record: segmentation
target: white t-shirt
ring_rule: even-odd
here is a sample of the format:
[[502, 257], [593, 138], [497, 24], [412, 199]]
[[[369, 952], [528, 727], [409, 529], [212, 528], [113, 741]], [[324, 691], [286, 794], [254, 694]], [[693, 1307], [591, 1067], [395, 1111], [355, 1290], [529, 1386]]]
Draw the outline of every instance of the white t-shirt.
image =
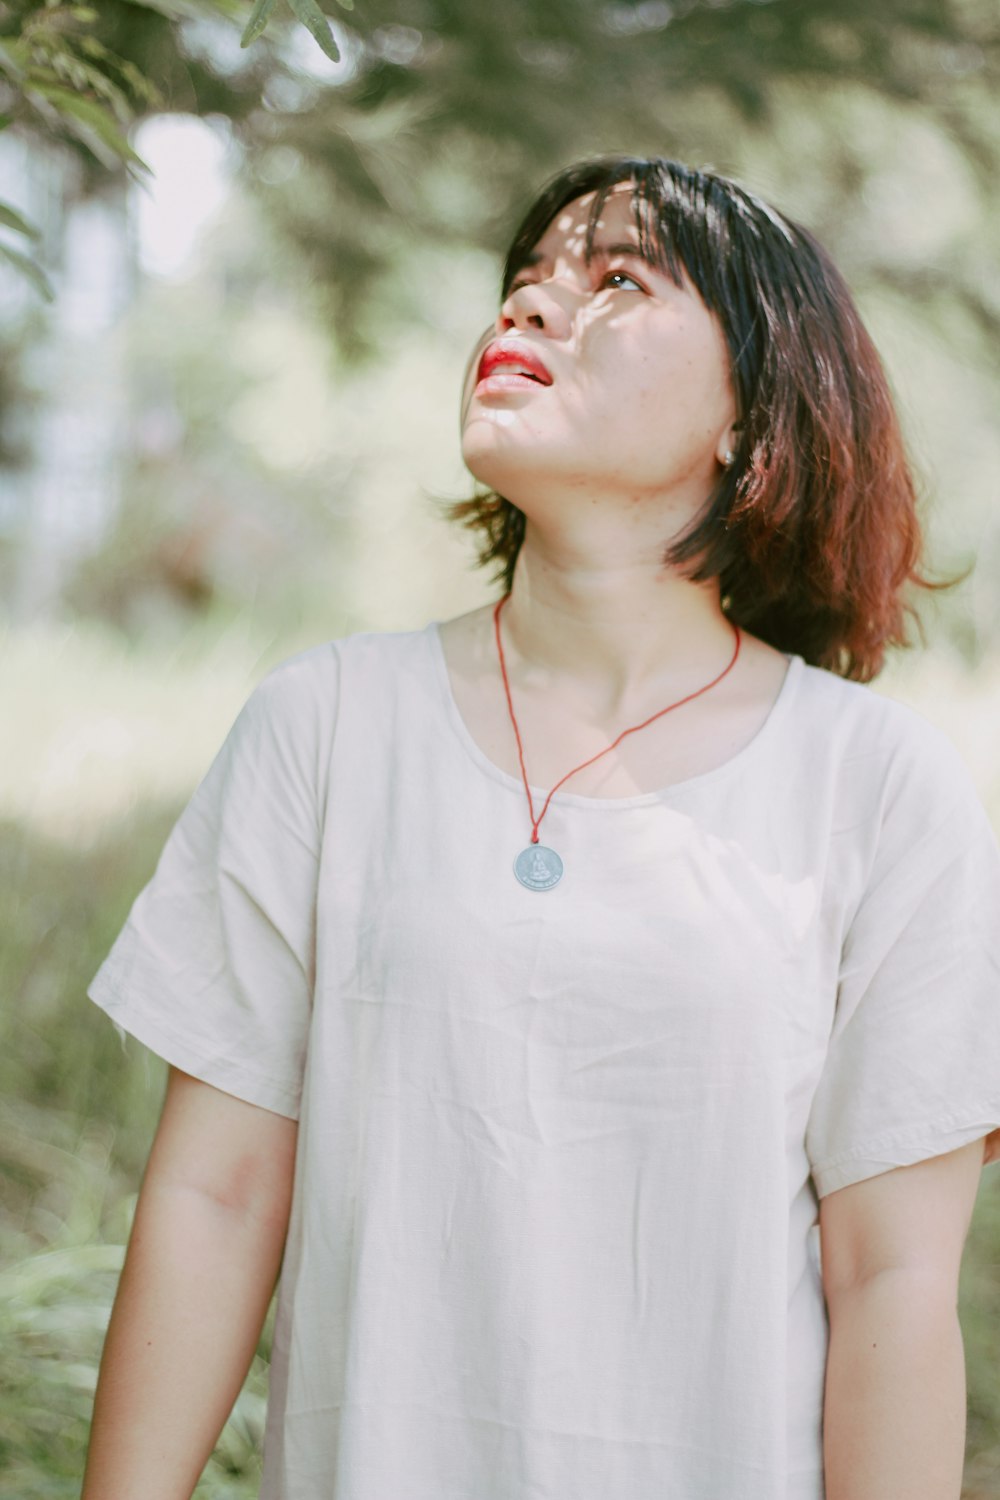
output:
[[658, 792], [610, 800], [556, 792], [540, 835], [566, 865], [553, 889], [526, 890], [511, 868], [531, 837], [523, 783], [494, 766], [469, 734], [453, 698], [436, 621], [419, 631], [355, 634], [289, 658], [257, 686], [178, 823], [89, 994], [120, 1025], [173, 1064], [225, 1091], [300, 1121], [295, 1189], [275, 1335], [261, 1500], [822, 1500], [822, 1392], [828, 1332], [819, 1263], [818, 1196], [985, 1137], [1000, 1156], [1000, 853], [972, 780], [948, 739], [912, 710], [792, 657], [780, 696], [757, 737], [725, 765]]

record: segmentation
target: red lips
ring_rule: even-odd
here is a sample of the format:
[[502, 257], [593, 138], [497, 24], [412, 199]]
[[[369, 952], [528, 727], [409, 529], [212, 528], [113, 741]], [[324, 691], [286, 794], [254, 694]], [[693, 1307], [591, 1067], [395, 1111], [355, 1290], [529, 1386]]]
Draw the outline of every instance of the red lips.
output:
[[521, 371], [545, 385], [552, 385], [552, 377], [545, 365], [529, 343], [515, 339], [496, 340], [486, 347], [480, 361], [477, 374], [477, 381], [485, 379], [500, 367], [507, 365], [514, 366], [510, 373]]

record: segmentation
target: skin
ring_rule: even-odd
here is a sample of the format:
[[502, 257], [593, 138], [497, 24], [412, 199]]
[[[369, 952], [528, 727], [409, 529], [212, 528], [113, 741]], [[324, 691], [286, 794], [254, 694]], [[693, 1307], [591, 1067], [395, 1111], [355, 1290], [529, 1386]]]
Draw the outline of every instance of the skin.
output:
[[139, 1195], [134, 1223], [105, 1342], [97, 1387], [82, 1500], [189, 1500], [244, 1380], [256, 1347], [281, 1261], [290, 1210], [297, 1132], [296, 1122], [240, 1100], [171, 1067], [163, 1110]]
[[[635, 256], [598, 256], [588, 267], [583, 259], [589, 194], [557, 214], [536, 247], [541, 261], [523, 271], [469, 360], [461, 406], [462, 456], [473, 475], [510, 499], [526, 514], [526, 531], [502, 625], [504, 650], [531, 783], [549, 787], [572, 766], [604, 748], [618, 733], [717, 677], [732, 656], [734, 633], [721, 608], [717, 581], [695, 584], [661, 562], [665, 547], [700, 511], [720, 474], [726, 450], [738, 446], [728, 353], [721, 326], [689, 282], [682, 287]], [[620, 748], [574, 778], [569, 788], [580, 795], [625, 796], [671, 784], [724, 762], [752, 739], [768, 716], [786, 675], [787, 657], [745, 633], [738, 664], [717, 688], [624, 741]], [[483, 751], [510, 774], [519, 775], [515, 743], [500, 682], [490, 606], [442, 623], [441, 635], [458, 708]], [[516, 335], [531, 343], [553, 376], [553, 385], [490, 391], [475, 381], [479, 356], [492, 338]], [[623, 184], [608, 199], [597, 227], [595, 246], [637, 242], [629, 187]]]

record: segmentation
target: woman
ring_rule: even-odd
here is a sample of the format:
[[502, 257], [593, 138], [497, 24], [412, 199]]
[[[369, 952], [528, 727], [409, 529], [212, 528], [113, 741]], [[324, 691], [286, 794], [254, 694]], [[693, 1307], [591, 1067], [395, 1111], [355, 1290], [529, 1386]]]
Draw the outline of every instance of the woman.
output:
[[790, 1500], [958, 1497], [964, 1438], [962, 1341], [954, 1306], [959, 1264], [983, 1162], [1000, 1155], [1000, 857], [985, 814], [956, 751], [929, 723], [864, 686], [904, 634], [904, 587], [922, 585], [913, 491], [882, 369], [840, 277], [808, 233], [725, 179], [660, 160], [606, 158], [571, 167], [547, 186], [513, 239], [497, 322], [474, 350], [462, 402], [463, 456], [488, 493], [454, 508], [502, 572], [498, 604], [412, 632], [359, 634], [300, 653], [259, 684], [177, 826], [89, 994], [172, 1067], [102, 1364], [84, 1500], [189, 1496], [246, 1373], [283, 1254], [261, 1496], [280, 1500]]

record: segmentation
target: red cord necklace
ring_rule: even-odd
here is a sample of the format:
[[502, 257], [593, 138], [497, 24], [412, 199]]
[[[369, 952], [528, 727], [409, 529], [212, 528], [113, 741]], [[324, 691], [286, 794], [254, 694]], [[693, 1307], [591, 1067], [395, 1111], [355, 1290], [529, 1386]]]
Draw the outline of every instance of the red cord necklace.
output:
[[561, 879], [564, 867], [561, 857], [553, 850], [540, 844], [538, 830], [555, 792], [572, 776], [615, 748], [625, 736], [646, 727], [656, 719], [701, 695], [716, 685], [731, 671], [738, 658], [741, 644], [741, 632], [734, 623], [735, 647], [729, 663], [714, 679], [694, 692], [660, 710], [641, 723], [626, 729], [605, 749], [566, 773], [549, 792], [539, 817], [535, 818], [531, 792], [525, 768], [523, 746], [513, 706], [500, 631], [500, 611], [511, 594], [506, 594], [498, 601], [493, 613], [496, 644], [509, 712], [517, 743], [521, 773], [527, 797], [532, 824], [531, 843], [514, 860], [514, 871], [518, 880], [529, 889], [539, 891], [550, 889]]

